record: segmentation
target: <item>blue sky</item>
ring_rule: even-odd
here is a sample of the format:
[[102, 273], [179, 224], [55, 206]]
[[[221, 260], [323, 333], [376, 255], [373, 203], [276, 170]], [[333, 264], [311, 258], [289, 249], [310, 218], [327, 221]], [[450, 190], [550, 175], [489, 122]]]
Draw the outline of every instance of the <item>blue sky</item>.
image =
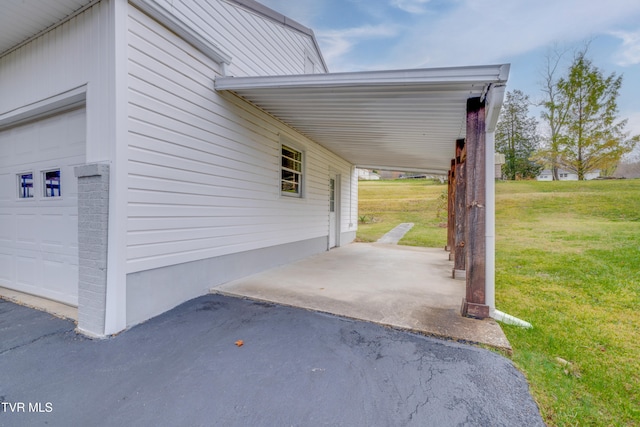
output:
[[540, 84], [546, 53], [555, 47], [570, 50], [566, 57], [570, 62], [572, 49], [579, 49], [589, 40], [589, 57], [607, 75], [613, 72], [623, 76], [623, 85], [619, 99], [620, 118], [629, 118], [628, 130], [640, 135], [640, 0], [344, 0], [258, 0], [263, 4], [313, 29], [331, 72], [436, 67], [511, 63], [508, 90], [521, 89], [535, 101], [541, 99]]

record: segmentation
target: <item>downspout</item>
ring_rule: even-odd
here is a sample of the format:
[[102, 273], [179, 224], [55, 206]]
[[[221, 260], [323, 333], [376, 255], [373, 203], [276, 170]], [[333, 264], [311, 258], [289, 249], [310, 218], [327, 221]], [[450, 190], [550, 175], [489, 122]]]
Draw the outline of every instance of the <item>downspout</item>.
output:
[[[515, 325], [526, 328], [533, 327], [530, 323], [496, 309], [495, 304], [495, 190], [495, 125], [492, 124], [497, 122], [497, 117], [494, 117], [495, 122], [490, 122], [488, 119], [489, 126], [486, 133], [486, 155], [485, 159], [486, 173], [485, 177], [486, 191], [486, 216], [485, 237], [486, 245], [485, 300], [490, 310], [490, 317], [500, 322], [507, 324]], [[489, 92], [489, 107], [487, 115], [492, 114], [499, 114], [499, 108], [494, 112], [495, 102], [490, 102], [499, 96], [499, 102], [498, 106], [501, 106], [504, 93], [504, 87], [498, 87]], [[493, 93], [495, 89], [499, 89], [497, 94]]]

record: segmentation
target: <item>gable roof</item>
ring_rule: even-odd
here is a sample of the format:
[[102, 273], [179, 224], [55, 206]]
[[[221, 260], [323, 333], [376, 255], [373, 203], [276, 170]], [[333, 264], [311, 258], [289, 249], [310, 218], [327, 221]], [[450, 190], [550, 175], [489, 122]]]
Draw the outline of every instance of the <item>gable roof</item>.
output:
[[310, 37], [312, 40], [325, 72], [329, 71], [314, 33], [313, 30], [282, 14], [254, 0], [224, 0], [226, 1], [237, 4], [237, 5], [256, 13], [264, 17], [272, 20], [284, 26], [302, 33]]
[[[3, 3], [0, 18], [0, 58], [49, 30], [71, 19], [102, 0], [52, 0], [50, 1], [11, 1]], [[286, 27], [299, 32], [311, 38], [320, 59], [324, 71], [328, 73], [328, 68], [324, 59], [313, 31], [299, 23], [253, 0], [223, 0], [276, 22]], [[154, 7], [160, 7], [155, 0], [140, 0], [144, 3], [147, 3]]]

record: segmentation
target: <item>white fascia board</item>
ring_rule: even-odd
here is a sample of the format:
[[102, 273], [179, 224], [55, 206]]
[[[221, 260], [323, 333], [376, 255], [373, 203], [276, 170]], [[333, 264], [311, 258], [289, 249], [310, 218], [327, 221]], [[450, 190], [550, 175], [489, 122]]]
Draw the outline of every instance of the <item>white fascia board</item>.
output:
[[354, 166], [358, 169], [366, 169], [373, 170], [371, 169], [391, 171], [406, 172], [417, 172], [426, 174], [437, 175], [448, 175], [448, 170], [431, 169], [419, 168], [420, 167], [413, 168], [403, 167], [388, 165], [374, 165], [358, 164]]
[[12, 126], [48, 115], [54, 114], [61, 111], [72, 109], [85, 103], [86, 99], [87, 85], [83, 85], [73, 89], [27, 105], [0, 114], [0, 130], [7, 127]]
[[232, 57], [217, 46], [197, 32], [169, 10], [154, 0], [130, 0], [132, 4], [177, 34], [186, 41], [202, 52], [202, 53], [222, 66], [223, 70], [232, 62]]
[[215, 90], [233, 90], [301, 87], [310, 88], [317, 87], [362, 86], [408, 85], [419, 84], [471, 83], [480, 82], [488, 84], [506, 83], [505, 79], [508, 75], [509, 64], [497, 65], [424, 69], [394, 70], [338, 73], [274, 76], [244, 77], [219, 77], [215, 79]]
[[501, 109], [503, 104], [506, 86], [505, 84], [492, 85], [487, 95], [485, 126], [487, 132], [495, 132]]

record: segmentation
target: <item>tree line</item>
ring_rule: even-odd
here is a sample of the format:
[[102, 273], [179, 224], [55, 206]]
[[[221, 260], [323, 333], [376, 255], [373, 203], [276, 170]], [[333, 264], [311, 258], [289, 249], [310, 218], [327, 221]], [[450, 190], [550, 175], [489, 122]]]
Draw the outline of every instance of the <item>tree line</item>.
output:
[[503, 177], [510, 180], [536, 178], [542, 169], [550, 169], [554, 180], [559, 180], [559, 169], [575, 173], [581, 181], [590, 172], [600, 170], [602, 176], [611, 176], [625, 154], [629, 154], [640, 140], [640, 135], [632, 136], [624, 130], [628, 120], [619, 118], [617, 100], [622, 83], [622, 77], [615, 74], [605, 75], [587, 56], [587, 47], [575, 54], [567, 70], [561, 73], [560, 65], [563, 54], [557, 52], [547, 55], [545, 71], [541, 89], [544, 99], [538, 104], [542, 109], [541, 118], [546, 131], [544, 136], [539, 133], [539, 122], [529, 114], [529, 107], [533, 105], [528, 95], [517, 89], [506, 93], [495, 134], [496, 151], [504, 154]]

